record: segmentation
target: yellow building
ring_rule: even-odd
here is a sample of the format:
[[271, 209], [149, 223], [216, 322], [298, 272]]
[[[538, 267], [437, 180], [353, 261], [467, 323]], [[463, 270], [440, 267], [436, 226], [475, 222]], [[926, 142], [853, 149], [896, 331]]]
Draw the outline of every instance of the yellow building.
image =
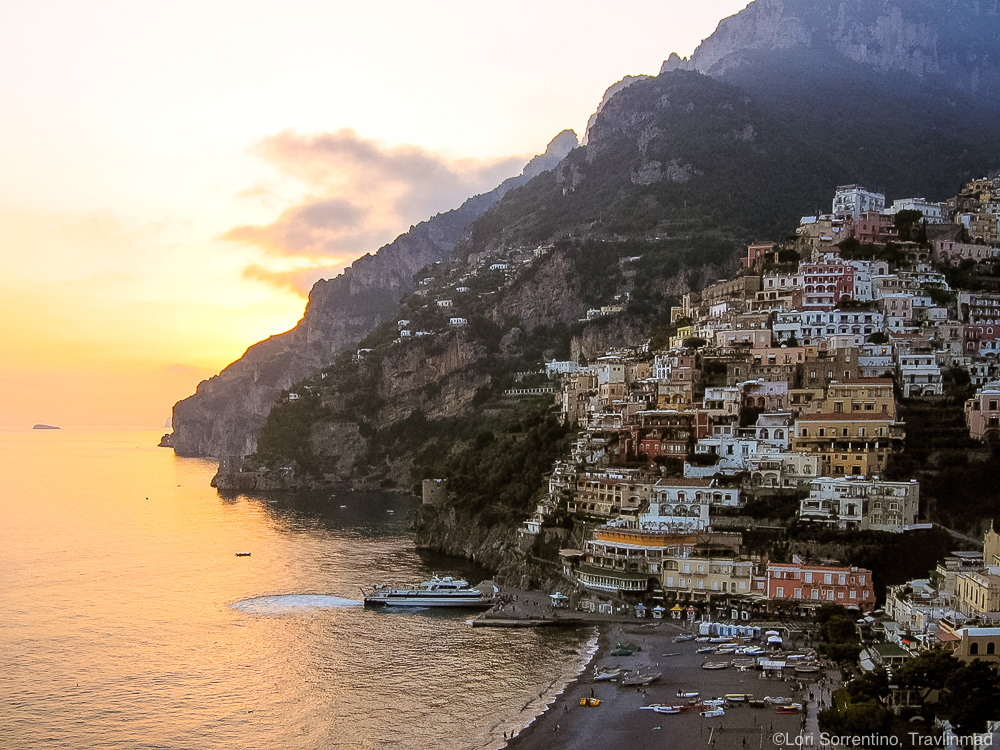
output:
[[864, 415], [875, 414], [892, 420], [896, 419], [896, 406], [892, 380], [885, 378], [872, 378], [829, 383], [822, 398], [810, 402], [808, 410], [817, 413], [853, 415]]
[[819, 457], [820, 475], [831, 476], [859, 475], [870, 476], [882, 474], [885, 470], [890, 453], [901, 449], [905, 435], [904, 426], [884, 413], [848, 413], [805, 414], [796, 419], [791, 445], [792, 452], [804, 452]]
[[959, 573], [956, 577], [956, 607], [958, 611], [970, 617], [1000, 620], [1000, 569], [991, 566], [980, 572], [967, 572]]
[[644, 504], [648, 504], [653, 492], [653, 479], [633, 470], [616, 470], [604, 472], [585, 472], [578, 477], [571, 499], [567, 503], [567, 511], [597, 518], [611, 519], [621, 514], [636, 513]]
[[731, 550], [714, 549], [699, 545], [679, 555], [665, 556], [662, 562], [662, 588], [669, 598], [687, 602], [708, 602], [713, 596], [750, 594], [753, 562], [736, 554]]

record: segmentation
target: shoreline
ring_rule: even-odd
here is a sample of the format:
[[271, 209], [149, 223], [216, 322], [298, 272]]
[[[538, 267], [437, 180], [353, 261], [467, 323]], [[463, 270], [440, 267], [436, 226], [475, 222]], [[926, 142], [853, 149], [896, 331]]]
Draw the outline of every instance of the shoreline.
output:
[[[596, 656], [600, 651], [600, 641], [602, 634], [602, 626], [593, 626], [593, 631], [583, 645], [579, 666], [572, 675], [564, 675], [568, 679], [555, 681], [537, 698], [542, 704], [538, 706], [538, 710], [525, 722], [514, 722], [520, 725], [506, 733], [496, 750], [515, 746], [510, 742], [530, 731], [534, 724], [547, 715], [566, 693], [572, 690], [582, 679]], [[525, 704], [522, 709], [522, 713], [532, 705], [534, 699]], [[561, 688], [553, 689], [558, 682], [562, 682]]]
[[[689, 750], [700, 747], [716, 750], [763, 750], [776, 747], [773, 737], [795, 737], [801, 733], [816, 733], [816, 717], [824, 695], [831, 695], [831, 689], [816, 683], [823, 677], [825, 684], [836, 677], [829, 669], [813, 676], [769, 677], [757, 670], [742, 672], [732, 668], [720, 670], [702, 670], [702, 662], [712, 657], [695, 653], [706, 644], [690, 641], [674, 643], [676, 635], [697, 635], [697, 627], [664, 620], [597, 623], [597, 645], [578, 674], [553, 696], [542, 712], [507, 739], [501, 747], [513, 750], [577, 750], [583, 748], [627, 747], [631, 750]], [[802, 714], [777, 714], [775, 707], [759, 708], [736, 704], [726, 707], [724, 717], [705, 718], [693, 710], [672, 716], [638, 709], [648, 704], [679, 704], [678, 691], [700, 691], [702, 698], [734, 693], [749, 693], [758, 698], [783, 695], [807, 706]], [[617, 664], [626, 669], [644, 668], [662, 672], [661, 679], [645, 687], [623, 687], [615, 682], [592, 682], [592, 668]], [[617, 642], [640, 644], [641, 650], [629, 657], [610, 657]], [[602, 701], [598, 707], [582, 707], [579, 700], [594, 696]]]

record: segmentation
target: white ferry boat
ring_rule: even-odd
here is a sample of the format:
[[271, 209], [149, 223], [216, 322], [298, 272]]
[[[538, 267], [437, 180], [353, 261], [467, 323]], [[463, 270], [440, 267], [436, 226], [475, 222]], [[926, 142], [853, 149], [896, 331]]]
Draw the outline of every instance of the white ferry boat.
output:
[[454, 607], [473, 608], [488, 608], [497, 603], [498, 588], [491, 584], [481, 584], [477, 587], [471, 587], [467, 581], [450, 577], [442, 577], [434, 576], [431, 580], [411, 588], [396, 588], [383, 584], [377, 585], [368, 591], [361, 589], [366, 606]]

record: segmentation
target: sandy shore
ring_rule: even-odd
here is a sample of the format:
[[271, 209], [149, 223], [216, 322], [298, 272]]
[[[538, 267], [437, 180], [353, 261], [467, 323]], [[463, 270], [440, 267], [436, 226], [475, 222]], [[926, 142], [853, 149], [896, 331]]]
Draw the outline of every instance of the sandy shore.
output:
[[[513, 750], [608, 748], [687, 750], [700, 747], [730, 750], [793, 747], [800, 732], [815, 733], [815, 718], [821, 697], [830, 693], [821, 689], [815, 680], [763, 678], [760, 671], [704, 670], [700, 664], [713, 657], [695, 653], [706, 644], [691, 641], [674, 643], [675, 635], [692, 632], [668, 621], [601, 624], [597, 652], [581, 676], [569, 684], [547, 711], [505, 745]], [[653, 703], [672, 704], [683, 702], [676, 697], [678, 691], [699, 691], [704, 698], [733, 693], [750, 693], [756, 697], [785, 696], [808, 705], [806, 715], [777, 714], [774, 708], [752, 708], [743, 704], [726, 708], [725, 716], [706, 719], [693, 710], [672, 716], [639, 709]], [[593, 682], [594, 667], [617, 665], [627, 668], [654, 668], [664, 675], [648, 687], [621, 687], [615, 682]], [[628, 657], [612, 657], [608, 655], [618, 642], [639, 644], [642, 650]], [[580, 707], [580, 700], [592, 695], [602, 700], [598, 707]]]

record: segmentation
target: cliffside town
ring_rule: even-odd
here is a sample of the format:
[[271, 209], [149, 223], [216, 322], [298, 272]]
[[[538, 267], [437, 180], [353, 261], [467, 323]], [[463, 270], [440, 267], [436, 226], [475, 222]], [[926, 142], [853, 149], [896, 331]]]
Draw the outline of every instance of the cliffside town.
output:
[[[922, 199], [898, 200], [887, 210], [884, 196], [856, 185], [838, 186], [830, 214], [804, 217], [790, 242], [750, 244], [739, 275], [686, 294], [670, 311], [668, 328], [642, 344], [544, 364], [563, 421], [578, 428], [570, 453], [554, 463], [546, 491], [522, 526], [522, 538], [542, 537], [554, 528], [570, 529], [558, 554], [563, 573], [577, 581], [582, 596], [627, 595], [678, 609], [749, 620], [765, 611], [804, 612], [828, 602], [869, 613], [884, 599], [888, 563], [865, 568], [856, 560], [808, 559], [777, 544], [751, 547], [743, 537], [767, 530], [832, 542], [859, 532], [876, 532], [881, 545], [892, 535], [929, 539], [938, 513], [921, 496], [920, 480], [901, 473], [908, 429], [902, 414], [923, 404], [965, 414], [968, 440], [990, 443], [1000, 435], [1000, 358], [1000, 294], [975, 288], [993, 288], [1000, 252], [995, 237], [1000, 196], [1000, 177], [972, 182], [950, 201], [934, 205]], [[942, 642], [971, 638], [969, 627], [1000, 622], [1000, 571], [978, 556], [959, 551], [945, 560], [964, 560], [962, 575], [931, 594], [928, 582], [915, 586], [924, 598], [950, 597], [949, 619], [922, 619], [922, 642], [940, 631]], [[614, 304], [589, 310], [588, 316], [617, 315]], [[933, 567], [933, 556], [914, 563]]]

